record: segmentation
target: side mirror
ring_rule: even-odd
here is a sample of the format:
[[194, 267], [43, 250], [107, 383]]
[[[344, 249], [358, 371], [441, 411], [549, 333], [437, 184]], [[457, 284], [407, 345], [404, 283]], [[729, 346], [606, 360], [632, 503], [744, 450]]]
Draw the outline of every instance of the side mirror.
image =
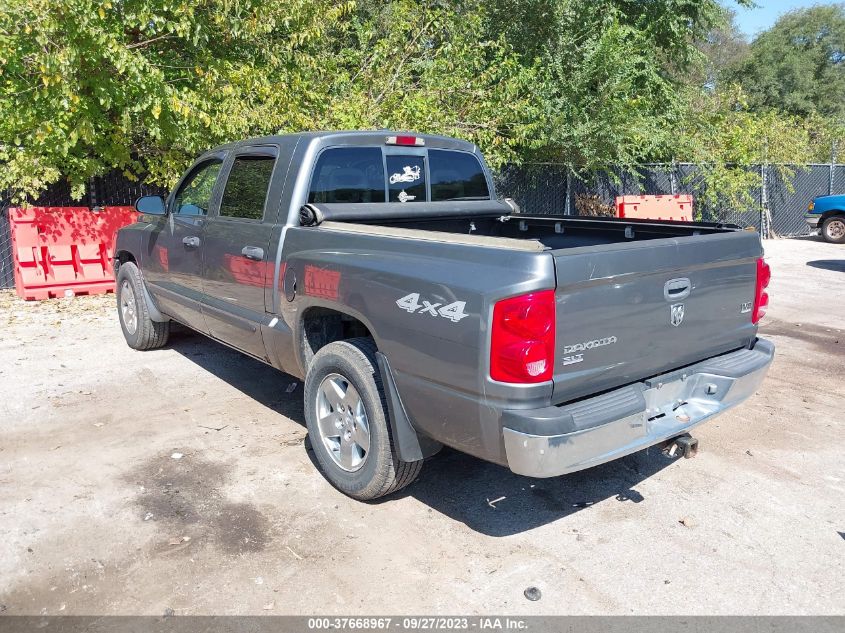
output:
[[138, 199], [135, 204], [135, 208], [139, 213], [153, 215], [165, 215], [166, 211], [164, 201], [160, 196], [154, 196], [143, 196]]

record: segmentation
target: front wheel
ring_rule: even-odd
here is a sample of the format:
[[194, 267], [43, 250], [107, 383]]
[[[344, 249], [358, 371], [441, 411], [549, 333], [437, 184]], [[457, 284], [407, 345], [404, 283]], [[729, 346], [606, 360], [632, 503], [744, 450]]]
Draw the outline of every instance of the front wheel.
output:
[[845, 216], [840, 215], [827, 218], [823, 223], [821, 232], [824, 240], [833, 243], [841, 244], [845, 243]]
[[419, 474], [423, 461], [405, 462], [397, 458], [388, 426], [388, 416], [383, 386], [375, 359], [376, 344], [370, 338], [356, 338], [332, 343], [320, 349], [314, 357], [305, 380], [305, 413], [307, 429], [318, 465], [331, 484], [349, 496], [361, 500], [372, 500], [394, 492], [410, 484]]
[[143, 296], [143, 283], [137, 266], [131, 262], [126, 262], [121, 265], [118, 271], [116, 283], [116, 292], [119, 321], [127, 344], [132, 348], [138, 350], [149, 350], [164, 346], [169, 338], [170, 322], [154, 322], [150, 317], [146, 302]]

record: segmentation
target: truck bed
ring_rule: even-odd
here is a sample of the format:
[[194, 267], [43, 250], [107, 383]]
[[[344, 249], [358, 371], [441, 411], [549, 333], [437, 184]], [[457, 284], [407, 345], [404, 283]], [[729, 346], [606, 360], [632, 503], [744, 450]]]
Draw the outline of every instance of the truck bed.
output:
[[435, 205], [420, 205], [420, 215], [395, 217], [383, 212], [379, 217], [367, 217], [359, 207], [352, 223], [342, 211], [326, 224], [326, 228], [402, 239], [423, 240], [506, 250], [528, 251], [553, 258], [555, 275], [556, 317], [556, 351], [552, 404], [561, 404], [669, 371], [730, 351], [751, 345], [757, 333], [747, 308], [754, 297], [757, 259], [762, 256], [758, 234], [729, 225], [606, 218], [587, 218], [495, 213], [489, 202], [486, 214], [479, 206], [467, 215], [442, 216]]
[[[537, 242], [545, 250], [556, 250], [649, 240], [733, 232], [740, 229], [735, 225], [694, 222], [679, 222], [601, 217], [554, 216], [513, 213], [513, 208], [500, 201], [474, 201], [459, 203], [422, 203], [413, 205], [413, 213], [409, 213], [409, 205], [395, 204], [366, 205], [352, 204], [306, 205], [314, 215], [310, 223], [317, 224], [327, 222], [372, 227], [368, 229], [350, 229], [388, 234], [375, 227], [397, 229], [388, 233], [399, 237], [401, 230], [414, 232], [412, 237], [419, 239], [454, 241], [443, 234]], [[501, 247], [528, 249], [540, 248], [535, 246], [522, 246], [513, 241], [497, 244]], [[497, 245], [491, 241], [485, 241], [486, 245]], [[421, 232], [434, 233], [429, 237]]]

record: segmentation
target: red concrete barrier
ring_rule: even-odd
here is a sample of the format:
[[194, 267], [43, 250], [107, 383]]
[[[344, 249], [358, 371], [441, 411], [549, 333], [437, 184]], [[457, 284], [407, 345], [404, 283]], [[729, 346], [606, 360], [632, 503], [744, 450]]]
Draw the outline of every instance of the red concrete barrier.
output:
[[27, 300], [37, 300], [73, 294], [95, 294], [115, 291], [112, 264], [115, 234], [119, 228], [135, 221], [138, 215], [132, 207], [106, 207], [97, 213], [86, 207], [30, 207], [9, 209], [16, 294]]
[[617, 216], [621, 218], [639, 218], [665, 220], [693, 221], [693, 196], [686, 194], [678, 194], [676, 195], [642, 195], [638, 196], [630, 195], [615, 197]]

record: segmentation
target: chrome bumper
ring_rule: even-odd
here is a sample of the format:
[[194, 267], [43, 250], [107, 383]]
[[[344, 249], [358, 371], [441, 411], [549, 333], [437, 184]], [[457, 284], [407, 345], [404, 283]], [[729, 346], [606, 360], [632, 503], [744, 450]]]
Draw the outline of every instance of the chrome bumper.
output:
[[819, 223], [820, 216], [816, 214], [805, 213], [804, 218], [807, 224], [812, 227], [817, 227]]
[[[529, 411], [506, 411], [503, 415], [503, 433], [508, 466], [514, 473], [535, 477], [550, 477], [577, 471], [616, 459], [682, 434], [715, 415], [742, 402], [754, 393], [765, 376], [774, 356], [774, 344], [758, 338], [753, 349], [742, 349], [672, 372], [592, 398], [569, 405]], [[539, 433], [544, 428], [566, 432]]]

